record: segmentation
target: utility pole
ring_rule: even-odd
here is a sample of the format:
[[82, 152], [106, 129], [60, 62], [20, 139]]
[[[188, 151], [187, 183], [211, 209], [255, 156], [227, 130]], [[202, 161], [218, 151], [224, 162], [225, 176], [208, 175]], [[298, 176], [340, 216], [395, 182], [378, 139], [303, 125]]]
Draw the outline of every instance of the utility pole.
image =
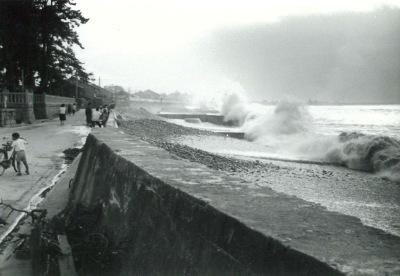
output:
[[79, 78], [75, 77], [75, 101], [77, 101], [78, 97], [78, 79]]

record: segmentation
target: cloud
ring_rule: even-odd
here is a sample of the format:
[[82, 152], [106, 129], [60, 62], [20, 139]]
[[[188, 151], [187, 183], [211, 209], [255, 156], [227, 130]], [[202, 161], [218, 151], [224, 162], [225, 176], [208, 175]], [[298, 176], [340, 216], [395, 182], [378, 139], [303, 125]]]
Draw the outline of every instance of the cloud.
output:
[[400, 10], [385, 8], [373, 12], [365, 13], [346, 13], [289, 18], [275, 24], [261, 24], [219, 31], [214, 34], [213, 39], [216, 49], [214, 57], [223, 71], [229, 77], [237, 79], [248, 92], [259, 99], [264, 98], [277, 99], [291, 97], [304, 100], [313, 99], [328, 101], [365, 102], [373, 102], [400, 103], [400, 60], [397, 55], [400, 50]]
[[[258, 61], [250, 51], [263, 55], [262, 48], [266, 45], [262, 37], [270, 35], [278, 40], [267, 47], [270, 52], [285, 46], [290, 53], [290, 44], [284, 45], [285, 39], [284, 35], [297, 35], [296, 31], [283, 30], [283, 35], [273, 34], [273, 30], [265, 24], [276, 22], [284, 16], [290, 16], [317, 13], [324, 14], [333, 12], [354, 11], [368, 11], [382, 3], [396, 4], [396, 0], [349, 0], [327, 1], [307, 0], [303, 1], [285, 0], [275, 1], [253, 0], [205, 0], [201, 1], [179, 0], [117, 0], [113, 1], [99, 0], [78, 1], [77, 5], [90, 20], [87, 24], [78, 28], [85, 50], [76, 49], [78, 55], [85, 63], [87, 68], [102, 79], [102, 84], [117, 84], [134, 89], [153, 89], [160, 92], [171, 92], [178, 90], [200, 94], [214, 94], [226, 87], [228, 82], [245, 86], [251, 95], [262, 96], [260, 91], [279, 91], [284, 94], [297, 89], [298, 85], [287, 85], [283, 93], [278, 82], [287, 82], [300, 81], [301, 87], [306, 87], [309, 81], [305, 78], [306, 72], [301, 72], [295, 68], [311, 63], [304, 57], [288, 56], [296, 66], [292, 67], [280, 67], [278, 58], [285, 57], [271, 53], [268, 61], [264, 59]], [[236, 30], [231, 32], [219, 32], [218, 44], [208, 39], [213, 32], [223, 29]], [[316, 62], [307, 67], [312, 72], [317, 72], [324, 67], [324, 62], [318, 58], [320, 65]], [[238, 36], [238, 41], [233, 41], [248, 48], [242, 50], [239, 45], [231, 45], [232, 34]], [[263, 62], [281, 73], [272, 74], [264, 69]], [[255, 62], [251, 70], [246, 62], [246, 55]], [[325, 83], [324, 74], [318, 74], [318, 83]], [[228, 66], [243, 67], [242, 70], [225, 70]], [[330, 64], [331, 68], [335, 68], [337, 78], [341, 78], [339, 68]], [[308, 90], [317, 89], [311, 83]], [[235, 63], [228, 55], [236, 56]], [[245, 39], [252, 39], [247, 47]], [[260, 78], [273, 81], [259, 82]], [[292, 39], [287, 42], [297, 42]], [[297, 46], [293, 45], [293, 52]]]

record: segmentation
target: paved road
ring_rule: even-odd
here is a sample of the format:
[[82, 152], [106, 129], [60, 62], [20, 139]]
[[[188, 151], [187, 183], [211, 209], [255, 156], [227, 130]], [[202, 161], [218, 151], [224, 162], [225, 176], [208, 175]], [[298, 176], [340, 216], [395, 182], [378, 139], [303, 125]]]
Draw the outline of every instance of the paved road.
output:
[[[84, 111], [82, 110], [72, 117], [68, 117], [65, 126], [60, 126], [57, 119], [42, 123], [34, 124], [28, 126], [0, 129], [0, 143], [9, 140], [12, 132], [17, 132], [28, 141], [27, 150], [27, 154], [28, 162], [30, 167], [31, 175], [16, 176], [16, 174], [12, 168], [7, 170], [0, 178], [0, 196], [3, 202], [11, 204], [15, 207], [23, 209], [27, 207], [33, 196], [50, 184], [63, 167], [63, 150], [73, 147], [81, 146], [90, 129], [85, 126]], [[19, 215], [16, 211], [9, 215], [9, 209], [2, 207], [0, 210], [0, 217], [6, 219], [7, 225], [0, 225], [0, 242], [2, 237]]]

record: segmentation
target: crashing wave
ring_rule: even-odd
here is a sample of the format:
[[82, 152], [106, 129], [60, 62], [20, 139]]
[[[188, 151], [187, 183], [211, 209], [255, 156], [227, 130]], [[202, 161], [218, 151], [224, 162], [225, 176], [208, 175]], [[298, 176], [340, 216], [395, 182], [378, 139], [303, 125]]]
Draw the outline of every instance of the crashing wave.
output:
[[383, 136], [366, 135], [358, 132], [342, 133], [338, 135], [320, 135], [313, 130], [312, 118], [305, 106], [297, 103], [285, 102], [279, 103], [271, 113], [260, 111], [260, 107], [253, 104], [249, 104], [238, 95], [230, 95], [226, 100], [222, 108], [222, 112], [226, 120], [234, 120], [238, 122], [245, 134], [246, 139], [265, 145], [274, 155], [289, 156], [305, 160], [341, 165], [353, 169], [376, 173], [393, 181], [400, 182], [400, 142], [394, 138]]
[[221, 109], [221, 113], [224, 117], [224, 121], [228, 121], [235, 122], [233, 123], [240, 126], [244, 124], [250, 112], [246, 99], [245, 99], [237, 94], [229, 94], [224, 100]]
[[247, 121], [247, 126], [245, 126], [245, 130], [249, 137], [254, 139], [265, 134], [282, 135], [289, 135], [303, 133], [308, 132], [310, 127], [311, 117], [306, 109], [303, 105], [297, 103], [285, 102], [280, 102], [276, 107], [273, 114], [252, 119], [251, 122]]
[[349, 168], [370, 172], [378, 173], [383, 176], [395, 181], [400, 181], [400, 142], [392, 137], [382, 136], [367, 135], [355, 132], [349, 133], [341, 133], [338, 137], [339, 142], [336, 148], [330, 150], [326, 155], [327, 161], [345, 166]]

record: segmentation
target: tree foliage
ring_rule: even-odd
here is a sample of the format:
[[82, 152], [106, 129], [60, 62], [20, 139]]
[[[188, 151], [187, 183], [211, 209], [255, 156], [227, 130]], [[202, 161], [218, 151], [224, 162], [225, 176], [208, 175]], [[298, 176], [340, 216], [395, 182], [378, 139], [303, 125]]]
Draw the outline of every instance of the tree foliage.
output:
[[65, 80], [73, 76], [79, 78], [83, 81], [88, 81], [89, 75], [85, 70], [82, 62], [78, 60], [73, 50], [74, 45], [82, 48], [76, 28], [88, 21], [79, 10], [75, 9], [75, 0], [0, 0], [0, 82], [10, 90], [16, 91], [23, 88], [22, 85], [32, 88], [39, 92], [51, 93], [62, 85]]

